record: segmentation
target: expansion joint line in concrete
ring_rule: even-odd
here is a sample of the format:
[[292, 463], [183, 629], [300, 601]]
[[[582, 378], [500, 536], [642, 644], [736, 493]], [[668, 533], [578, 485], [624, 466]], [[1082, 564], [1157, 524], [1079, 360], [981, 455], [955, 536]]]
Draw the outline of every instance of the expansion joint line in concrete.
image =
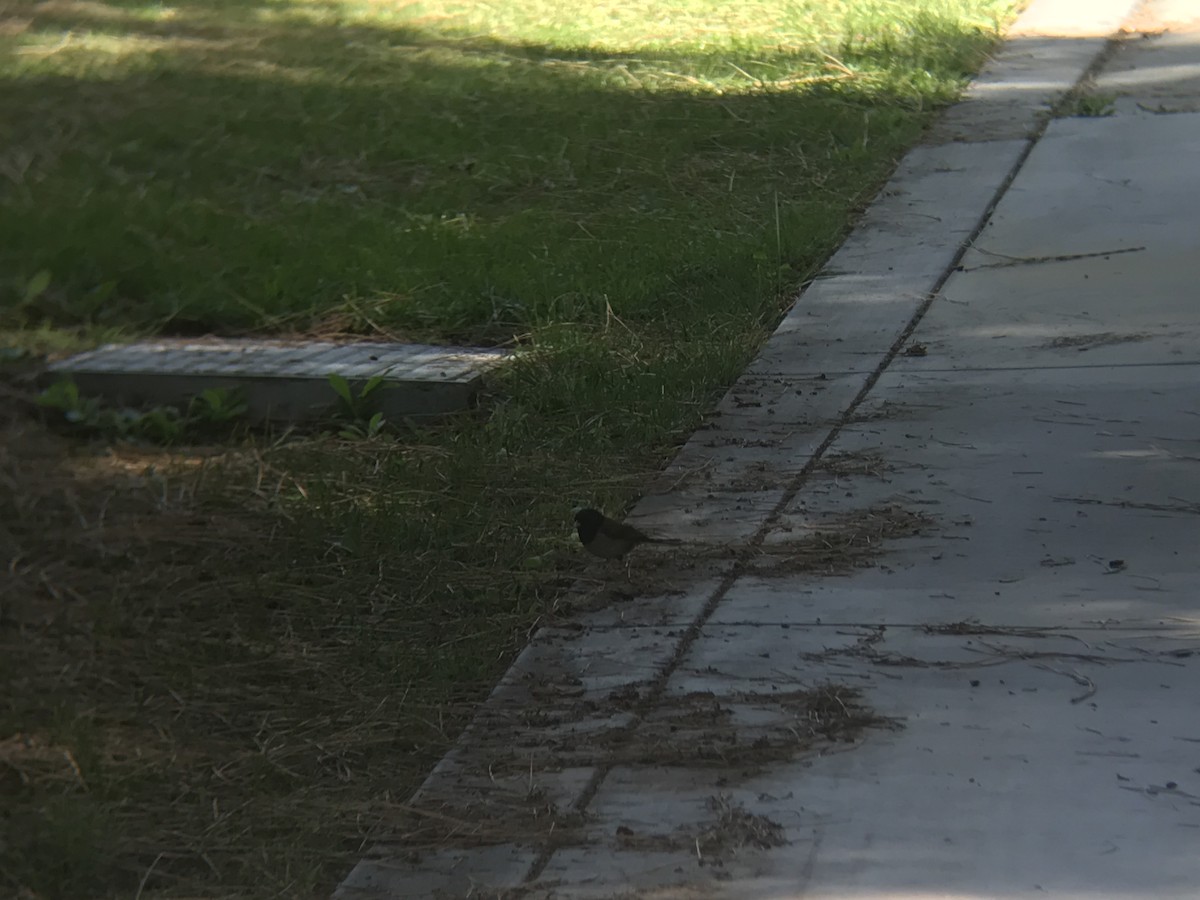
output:
[[[1051, 116], [1042, 116], [1026, 138], [1025, 146], [949, 263], [937, 278], [899, 335], [866, 378], [862, 387], [842, 412], [826, 436], [799, 472], [790, 478], [782, 496], [746, 543], [746, 548], [752, 551], [761, 547], [769, 531], [803, 488], [809, 477], [917, 328], [948, 279], [959, 267], [962, 260], [1023, 167], [1034, 147], [1046, 132]], [[646, 687], [630, 721], [622, 730], [623, 735], [629, 736], [639, 727], [661, 698], [669, 681], [730, 589], [744, 573], [744, 563], [738, 559], [720, 582], [695, 619], [688, 625], [669, 660]], [[609, 762], [598, 765], [573, 807], [575, 811], [584, 813], [613, 767]], [[1064, 97], [1073, 96], [1110, 55], [1119, 42], [1119, 38], [1112, 38]], [[539, 878], [555, 852], [554, 846], [546, 846], [537, 855], [522, 882], [528, 887]]]

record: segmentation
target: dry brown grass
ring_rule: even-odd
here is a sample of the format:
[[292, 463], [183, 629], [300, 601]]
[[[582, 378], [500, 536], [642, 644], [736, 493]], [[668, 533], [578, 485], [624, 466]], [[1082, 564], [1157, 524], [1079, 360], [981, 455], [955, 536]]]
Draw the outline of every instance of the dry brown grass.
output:
[[[814, 753], [825, 754], [862, 739], [869, 729], [895, 729], [901, 724], [866, 707], [860, 690], [839, 684], [821, 684], [806, 688], [720, 694], [701, 692], [662, 696], [652, 701], [632, 729], [611, 713], [638, 702], [621, 691], [600, 702], [551, 707], [546, 721], [530, 723], [520, 716], [492, 715], [454, 759], [452, 774], [408, 804], [399, 806], [395, 827], [372, 853], [384, 859], [417, 862], [427, 853], [511, 844], [544, 851], [601, 842], [593, 817], [566, 804], [553, 802], [557, 773], [584, 768], [641, 767], [657, 772], [676, 766], [690, 773], [707, 769], [719, 786], [731, 785], [773, 766]], [[711, 817], [664, 831], [636, 831], [623, 826], [614, 834], [620, 849], [689, 852], [711, 861], [752, 848], [764, 849], [783, 844], [783, 828], [721, 797], [710, 798]]]
[[[406, 565], [391, 570], [337, 527], [339, 506], [362, 511], [370, 498], [371, 478], [342, 479], [347, 469], [369, 474], [381, 449], [314, 442], [309, 447], [188, 448], [173, 452], [126, 445], [81, 445], [62, 438], [8, 404], [0, 428], [0, 539], [4, 565], [0, 612], [0, 787], [7, 800], [0, 824], [5, 893], [26, 888], [43, 897], [128, 896], [142, 886], [142, 896], [314, 896], [325, 892], [355, 859], [457, 733], [465, 715], [519, 642], [528, 621], [513, 610], [435, 613], [422, 606], [421, 579]], [[496, 579], [493, 559], [459, 570], [460, 586]], [[301, 501], [326, 491], [319, 479], [357, 487], [320, 505]], [[328, 452], [338, 453], [341, 474], [319, 460]]]

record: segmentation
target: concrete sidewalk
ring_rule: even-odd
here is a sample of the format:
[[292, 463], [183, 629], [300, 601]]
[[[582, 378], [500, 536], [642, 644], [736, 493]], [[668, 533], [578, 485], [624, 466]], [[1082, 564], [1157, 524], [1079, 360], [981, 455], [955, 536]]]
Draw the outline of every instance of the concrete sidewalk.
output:
[[[693, 553], [644, 557], [634, 582], [647, 589], [631, 601], [605, 602], [539, 634], [414, 800], [412, 830], [355, 868], [339, 897], [742, 898], [1192, 898], [1200, 895], [1200, 196], [1200, 27], [1200, 4], [1154, 3], [1134, 14], [1127, 2], [1074, 5], [1037, 0], [1006, 49], [923, 147], [917, 149], [719, 409], [636, 510], [636, 524], [692, 539]], [[1044, 114], [1094, 63], [1092, 95], [1113, 95], [1115, 116], [1049, 120]], [[1121, 23], [1166, 34], [1105, 42]]]

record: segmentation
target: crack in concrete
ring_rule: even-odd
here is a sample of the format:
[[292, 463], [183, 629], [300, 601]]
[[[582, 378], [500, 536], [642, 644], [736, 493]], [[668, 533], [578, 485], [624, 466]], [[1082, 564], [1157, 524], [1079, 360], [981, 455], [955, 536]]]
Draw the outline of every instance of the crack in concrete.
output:
[[1105, 258], [1116, 255], [1146, 251], [1146, 246], [1129, 247], [1083, 253], [1054, 255], [1031, 257], [1019, 257], [987, 250], [983, 248], [972, 246], [973, 250], [984, 255], [1003, 258], [1006, 262], [990, 263], [969, 267], [959, 267], [957, 271], [965, 273], [991, 269], [1059, 262], [1066, 262], [1096, 258]]

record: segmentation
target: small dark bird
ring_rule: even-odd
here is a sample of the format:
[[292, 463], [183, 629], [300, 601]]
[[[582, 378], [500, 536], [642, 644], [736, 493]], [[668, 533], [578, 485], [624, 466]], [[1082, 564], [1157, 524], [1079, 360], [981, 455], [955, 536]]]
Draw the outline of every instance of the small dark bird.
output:
[[679, 543], [677, 541], [649, 536], [635, 527], [609, 519], [596, 509], [589, 508], [578, 511], [574, 516], [580, 541], [589, 552], [604, 559], [619, 559], [640, 543]]

